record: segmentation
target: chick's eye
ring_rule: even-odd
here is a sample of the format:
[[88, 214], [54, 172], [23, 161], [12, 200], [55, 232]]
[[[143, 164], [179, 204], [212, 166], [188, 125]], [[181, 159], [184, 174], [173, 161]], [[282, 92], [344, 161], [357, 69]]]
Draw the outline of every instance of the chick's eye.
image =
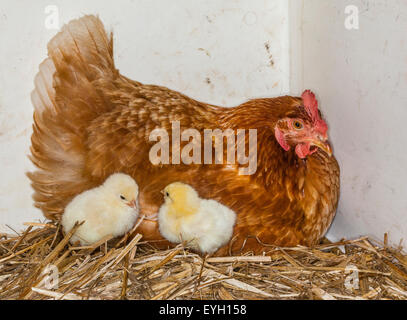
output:
[[168, 198], [169, 194], [168, 191], [167, 193], [166, 191], [165, 194]]
[[126, 200], [126, 198], [122, 195], [120, 195], [120, 197], [122, 200]]
[[295, 121], [294, 120], [293, 125], [295, 129], [299, 130], [303, 129], [303, 125], [302, 123], [298, 121]]

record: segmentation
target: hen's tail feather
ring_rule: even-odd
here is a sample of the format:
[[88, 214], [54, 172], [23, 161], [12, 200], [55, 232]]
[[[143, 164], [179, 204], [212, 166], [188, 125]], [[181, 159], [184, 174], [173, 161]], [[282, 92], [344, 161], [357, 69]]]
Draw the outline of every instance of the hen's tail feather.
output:
[[108, 36], [105, 31], [102, 23], [96, 16], [85, 16], [66, 25], [48, 44], [48, 58], [40, 65], [40, 69], [35, 79], [35, 88], [31, 97], [35, 109], [31, 151], [30, 158], [39, 170], [27, 174], [35, 191], [34, 197], [35, 205], [42, 209], [47, 218], [54, 219], [59, 217], [67, 203], [71, 198], [89, 187], [89, 177], [85, 177], [84, 171], [86, 148], [86, 126], [99, 115], [115, 107], [102, 93], [101, 86], [112, 86], [115, 79], [119, 74], [114, 65], [112, 35]]

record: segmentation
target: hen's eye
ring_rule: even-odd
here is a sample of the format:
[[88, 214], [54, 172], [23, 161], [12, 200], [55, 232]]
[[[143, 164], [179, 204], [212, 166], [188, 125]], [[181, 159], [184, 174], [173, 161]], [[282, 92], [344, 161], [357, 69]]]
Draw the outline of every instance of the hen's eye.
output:
[[126, 198], [122, 195], [120, 195], [120, 197], [122, 200], [126, 200]]
[[303, 129], [303, 125], [302, 123], [298, 121], [295, 121], [294, 120], [293, 125], [295, 129], [299, 130]]

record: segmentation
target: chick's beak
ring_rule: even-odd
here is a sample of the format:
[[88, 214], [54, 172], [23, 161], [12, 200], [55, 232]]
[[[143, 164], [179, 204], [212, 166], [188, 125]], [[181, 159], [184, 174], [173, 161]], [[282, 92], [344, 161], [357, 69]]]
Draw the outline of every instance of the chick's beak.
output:
[[137, 201], [135, 200], [133, 200], [129, 202], [128, 203], [127, 205], [135, 209], [137, 209]]
[[323, 139], [317, 138], [311, 141], [311, 145], [315, 146], [322, 150], [326, 153], [331, 157], [333, 153], [332, 150], [332, 149], [327, 139]]

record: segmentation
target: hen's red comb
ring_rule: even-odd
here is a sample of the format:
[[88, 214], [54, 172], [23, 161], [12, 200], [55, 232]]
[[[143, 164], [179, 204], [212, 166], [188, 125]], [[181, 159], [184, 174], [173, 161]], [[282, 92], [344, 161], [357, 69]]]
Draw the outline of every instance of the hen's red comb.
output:
[[309, 91], [311, 90], [306, 90], [302, 95], [302, 97], [305, 109], [308, 114], [311, 118], [314, 123], [320, 118], [318, 111], [318, 102], [313, 92]]
[[310, 117], [316, 128], [320, 131], [325, 134], [328, 128], [326, 123], [320, 116], [318, 110], [318, 102], [313, 92], [309, 90], [305, 90], [302, 96], [304, 107], [307, 113]]

